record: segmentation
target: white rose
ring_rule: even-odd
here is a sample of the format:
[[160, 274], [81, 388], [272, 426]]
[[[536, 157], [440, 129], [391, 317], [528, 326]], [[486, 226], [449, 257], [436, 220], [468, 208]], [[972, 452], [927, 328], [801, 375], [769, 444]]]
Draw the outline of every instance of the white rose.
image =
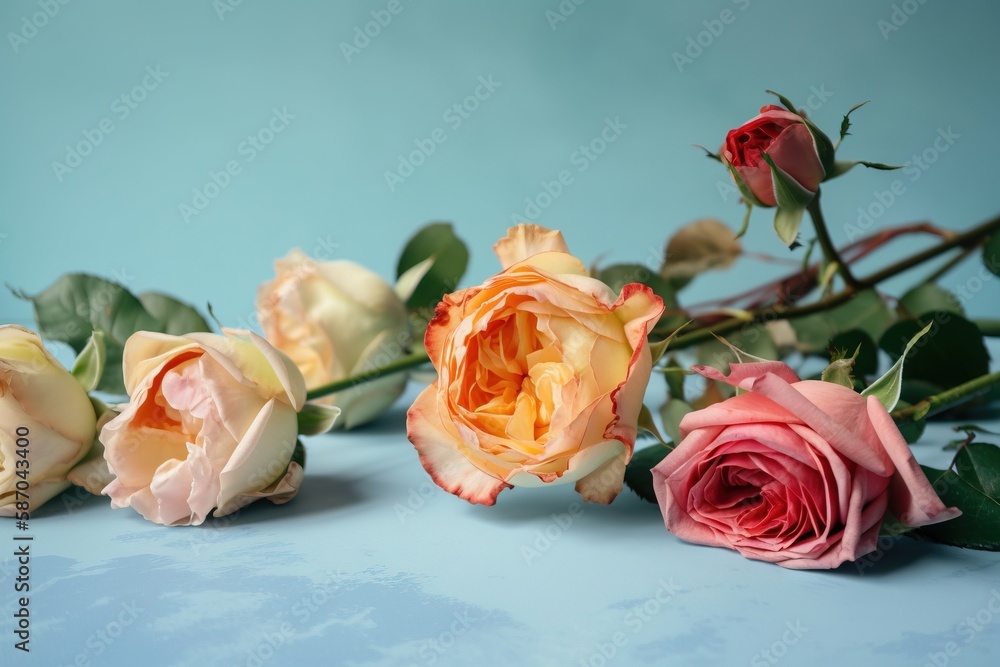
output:
[[[265, 338], [292, 359], [302, 372], [310, 389], [375, 369], [404, 355], [410, 343], [408, 317], [405, 305], [387, 282], [373, 272], [355, 263], [344, 260], [317, 262], [296, 249], [275, 263], [277, 278], [260, 286], [257, 301], [258, 313]], [[364, 383], [334, 395], [328, 400], [342, 410], [337, 426], [349, 429], [371, 421], [389, 407], [404, 390], [407, 380], [405, 372]]]

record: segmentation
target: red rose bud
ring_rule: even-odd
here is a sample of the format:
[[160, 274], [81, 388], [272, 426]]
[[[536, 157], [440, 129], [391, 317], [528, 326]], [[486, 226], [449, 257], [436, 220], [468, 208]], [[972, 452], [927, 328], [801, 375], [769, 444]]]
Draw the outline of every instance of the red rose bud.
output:
[[782, 194], [772, 175], [772, 167], [765, 157], [769, 157], [775, 170], [780, 170], [786, 178], [806, 192], [815, 194], [826, 174], [816, 139], [828, 141], [814, 126], [810, 127], [802, 116], [774, 105], [761, 107], [761, 114], [728, 133], [720, 157], [729, 168], [734, 180], [751, 204], [770, 207], [782, 205]]

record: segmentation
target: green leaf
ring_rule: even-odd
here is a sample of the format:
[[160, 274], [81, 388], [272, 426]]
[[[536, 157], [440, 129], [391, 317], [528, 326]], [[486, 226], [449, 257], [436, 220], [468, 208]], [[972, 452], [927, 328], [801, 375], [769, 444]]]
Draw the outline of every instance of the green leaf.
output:
[[154, 292], [147, 292], [139, 295], [138, 299], [147, 312], [159, 321], [161, 325], [158, 331], [172, 335], [181, 335], [194, 332], [208, 332], [213, 331], [206, 320], [196, 309], [165, 294]]
[[836, 160], [833, 164], [828, 174], [824, 180], [829, 180], [841, 176], [849, 171], [854, 167], [860, 164], [868, 168], [880, 170], [895, 170], [903, 168], [903, 166], [895, 166], [861, 160], [857, 161], [844, 161]]
[[625, 470], [624, 481], [627, 486], [641, 498], [652, 503], [657, 503], [653, 483], [651, 469], [661, 462], [671, 450], [661, 445], [653, 445], [642, 449], [635, 451]]
[[650, 287], [656, 295], [663, 299], [665, 308], [670, 309], [678, 309], [678, 305], [674, 289], [670, 282], [665, 278], [649, 270], [646, 266], [639, 264], [616, 264], [600, 270], [595, 277], [610, 287], [614, 292], [619, 293], [625, 285], [632, 283], [639, 283]]
[[961, 304], [953, 294], [933, 283], [923, 283], [911, 289], [899, 299], [900, 316], [916, 318], [933, 311], [948, 311], [964, 316], [964, 311]]
[[922, 337], [930, 331], [933, 325], [929, 324], [913, 335], [908, 342], [897, 360], [887, 373], [882, 376], [861, 392], [862, 396], [874, 396], [885, 406], [886, 410], [892, 412], [900, 398], [904, 360], [911, 349]]
[[106, 362], [106, 352], [103, 332], [95, 329], [81, 352], [77, 357], [72, 368], [71, 372], [78, 382], [88, 393], [97, 387], [101, 379]]
[[646, 405], [642, 405], [638, 419], [637, 428], [653, 436], [661, 445], [670, 446], [668, 442], [661, 435], [654, 421], [652, 413]]
[[983, 263], [993, 274], [1000, 275], [1000, 233], [995, 233], [984, 246], [983, 251]]
[[680, 399], [676, 398], [669, 398], [660, 409], [660, 414], [664, 429], [672, 442], [680, 442], [680, 435], [679, 426], [680, 422], [686, 414], [695, 411], [691, 405]]
[[684, 391], [685, 378], [688, 372], [687, 369], [678, 364], [674, 355], [672, 354], [664, 368], [663, 366], [664, 375], [670, 397], [685, 400], [685, 389]]
[[[907, 443], [912, 444], [918, 441], [924, 432], [926, 425], [926, 418], [922, 416], [919, 417], [903, 419], [895, 422], [900, 432]], [[896, 410], [908, 408], [911, 404], [901, 399], [896, 404]]]
[[872, 340], [878, 340], [895, 319], [894, 315], [876, 291], [868, 289], [858, 293], [850, 300], [831, 309], [804, 317], [789, 321], [796, 333], [800, 351], [809, 354], [825, 354], [831, 337], [844, 331], [860, 330], [866, 333]]
[[700, 344], [697, 348], [696, 356], [699, 364], [708, 365], [727, 372], [729, 364], [751, 362], [761, 359], [768, 360], [778, 359], [780, 355], [774, 341], [764, 324], [756, 323], [746, 323], [740, 330], [727, 333], [725, 339], [718, 339]]
[[[907, 361], [907, 379], [932, 383], [938, 387], [947, 389], [989, 373], [989, 356], [979, 329], [972, 323], [959, 315], [945, 311], [936, 311], [924, 314], [919, 320], [903, 320], [888, 328], [878, 343], [894, 360], [900, 357], [908, 341], [922, 328], [932, 325], [926, 338], [911, 352]], [[906, 398], [915, 404], [917, 397], [911, 395]]]
[[733, 230], [724, 223], [715, 219], [708, 218], [698, 220], [682, 227], [672, 235], [666, 246], [663, 265], [659, 274], [668, 279], [685, 278], [689, 279], [705, 271], [729, 268], [743, 252], [742, 246]]
[[993, 551], [1000, 551], [1000, 448], [991, 444], [973, 442], [959, 450], [954, 463], [954, 470], [941, 470], [921, 466], [936, 491], [946, 506], [956, 507], [962, 511], [961, 517], [916, 529], [913, 534], [920, 537], [959, 547]]
[[306, 436], [324, 433], [330, 430], [341, 412], [340, 408], [329, 405], [313, 403], [306, 403], [297, 416], [298, 434]]
[[455, 291], [468, 265], [469, 255], [467, 248], [463, 241], [456, 236], [450, 223], [432, 223], [419, 230], [407, 243], [400, 256], [397, 268], [397, 278], [401, 277], [408, 270], [432, 257], [433, 263], [419, 282], [407, 302], [407, 307], [413, 310], [435, 307], [445, 294]]
[[131, 334], [140, 330], [160, 331], [160, 322], [148, 313], [136, 297], [119, 284], [86, 274], [65, 274], [49, 287], [35, 297], [23, 296], [32, 302], [40, 335], [45, 339], [68, 343], [77, 354], [82, 353], [94, 330], [103, 331], [106, 354], [106, 361], [101, 378], [96, 389], [115, 394], [125, 394], [121, 367], [123, 346]]

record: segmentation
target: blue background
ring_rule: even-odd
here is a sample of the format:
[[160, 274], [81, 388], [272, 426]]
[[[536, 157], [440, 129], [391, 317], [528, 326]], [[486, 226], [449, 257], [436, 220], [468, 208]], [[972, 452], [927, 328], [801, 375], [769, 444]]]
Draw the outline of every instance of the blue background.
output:
[[[563, 232], [580, 258], [657, 264], [666, 237], [683, 222], [711, 215], [737, 226], [743, 212], [723, 170], [691, 145], [717, 148], [728, 130], [754, 115], [771, 87], [791, 97], [834, 137], [844, 111], [866, 99], [840, 156], [913, 165], [914, 155], [934, 157], [928, 168], [889, 173], [858, 170], [824, 187], [825, 208], [836, 243], [897, 179], [904, 188], [865, 231], [923, 219], [958, 230], [996, 214], [998, 11], [994, 2], [783, 1], [634, 2], [588, 0], [556, 23], [560, 2], [401, 1], [402, 10], [350, 55], [344, 50], [389, 2], [68, 2], [0, 3], [0, 279], [35, 294], [68, 270], [115, 278], [136, 292], [159, 289], [201, 306], [210, 301], [226, 325], [252, 327], [255, 286], [272, 275], [272, 261], [295, 246], [323, 258], [353, 258], [391, 280], [400, 247], [419, 224], [451, 220], [473, 253], [466, 284], [476, 283], [497, 269], [489, 247], [562, 170], [574, 180], [534, 218]], [[810, 630], [787, 650], [786, 663], [923, 665], [950, 640], [962, 646], [949, 664], [982, 665], [1000, 646], [1000, 614], [967, 641], [958, 625], [987, 606], [1000, 581], [997, 557], [901, 542], [861, 578], [855, 567], [832, 573], [790, 573], [724, 552], [683, 545], [662, 530], [657, 511], [627, 493], [609, 508], [591, 507], [541, 560], [527, 564], [520, 551], [575, 501], [571, 489], [515, 490], [494, 509], [473, 508], [431, 489], [402, 431], [402, 403], [376, 425], [355, 435], [315, 438], [305, 492], [289, 508], [253, 508], [215, 530], [165, 530], [92, 498], [79, 507], [53, 505], [38, 516], [35, 571], [43, 587], [37, 599], [34, 664], [70, 664], [77, 655], [100, 664], [251, 664], [265, 631], [287, 620], [293, 629], [269, 664], [496, 664], [600, 664], [597, 645], [623, 629], [629, 641], [612, 658], [622, 664], [752, 664], [798, 620]], [[722, 295], [788, 268], [744, 257], [734, 269], [697, 278], [688, 301]], [[775, 238], [767, 212], [757, 211], [745, 241], [747, 250], [794, 258]], [[390, 188], [384, 175], [440, 128], [446, 138], [404, 181]], [[86, 642], [134, 599], [145, 611], [100, 653]], [[583, 172], [576, 150], [598, 137], [609, 118], [628, 126]], [[181, 212], [231, 160], [240, 170], [196, 216]], [[681, 590], [635, 632], [628, 616], [671, 580]], [[53, 167], [103, 122], [111, 131], [68, 173]], [[447, 652], [423, 652], [466, 610], [477, 620]], [[277, 109], [294, 117], [250, 161], [246, 141], [269, 125]], [[0, 292], [0, 321], [31, 324], [30, 307]], [[460, 121], [447, 111], [474, 94], [482, 78], [499, 84]], [[996, 316], [996, 284], [963, 305], [974, 316]], [[393, 508], [417, 489], [427, 490], [426, 509], [403, 522]], [[918, 458], [942, 465], [943, 428], [917, 446]], [[860, 268], [861, 273], [923, 242], [900, 241]], [[304, 619], [294, 605], [314, 594], [325, 600]], [[976, 266], [950, 273], [944, 286], [964, 284]], [[943, 152], [932, 147], [942, 132], [956, 138]], [[893, 292], [920, 276], [888, 284]], [[120, 96], [144, 97], [127, 108]]]

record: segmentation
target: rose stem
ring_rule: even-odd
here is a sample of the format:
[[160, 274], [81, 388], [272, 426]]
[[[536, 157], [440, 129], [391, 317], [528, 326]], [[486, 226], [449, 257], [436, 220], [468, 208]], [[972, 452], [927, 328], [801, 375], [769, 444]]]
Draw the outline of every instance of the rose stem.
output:
[[983, 394], [987, 390], [995, 385], [1000, 384], [1000, 370], [986, 375], [983, 375], [947, 390], [924, 399], [909, 407], [893, 411], [891, 415], [896, 421], [917, 420], [930, 416]]
[[362, 383], [375, 380], [383, 377], [401, 372], [427, 363], [429, 358], [425, 350], [421, 348], [380, 367], [374, 368], [359, 374], [323, 385], [308, 391], [306, 398], [310, 400], [330, 395]]
[[985, 238], [978, 243], [970, 245], [964, 248], [941, 266], [925, 278], [922, 282], [928, 284], [935, 283], [942, 277], [962, 262], [973, 252], [982, 245], [985, 240]]
[[858, 288], [847, 287], [840, 292], [820, 301], [802, 306], [783, 308], [765, 308], [752, 313], [750, 317], [729, 318], [713, 325], [695, 329], [675, 337], [670, 347], [673, 350], [686, 348], [711, 339], [713, 334], [722, 334], [739, 329], [749, 323], [762, 320], [765, 314], [774, 319], [795, 319], [831, 308], [847, 301], [859, 291], [873, 286], [906, 271], [951, 249], [977, 243], [984, 237], [1000, 229], [1000, 214], [972, 229], [952, 237], [937, 245], [903, 259], [863, 279], [858, 280]]
[[806, 208], [813, 221], [819, 243], [827, 260], [836, 263], [838, 271], [848, 288], [856, 290], [860, 289], [859, 283], [850, 270], [849, 266], [843, 259], [830, 238], [820, 205], [820, 190], [818, 189], [815, 195]]

